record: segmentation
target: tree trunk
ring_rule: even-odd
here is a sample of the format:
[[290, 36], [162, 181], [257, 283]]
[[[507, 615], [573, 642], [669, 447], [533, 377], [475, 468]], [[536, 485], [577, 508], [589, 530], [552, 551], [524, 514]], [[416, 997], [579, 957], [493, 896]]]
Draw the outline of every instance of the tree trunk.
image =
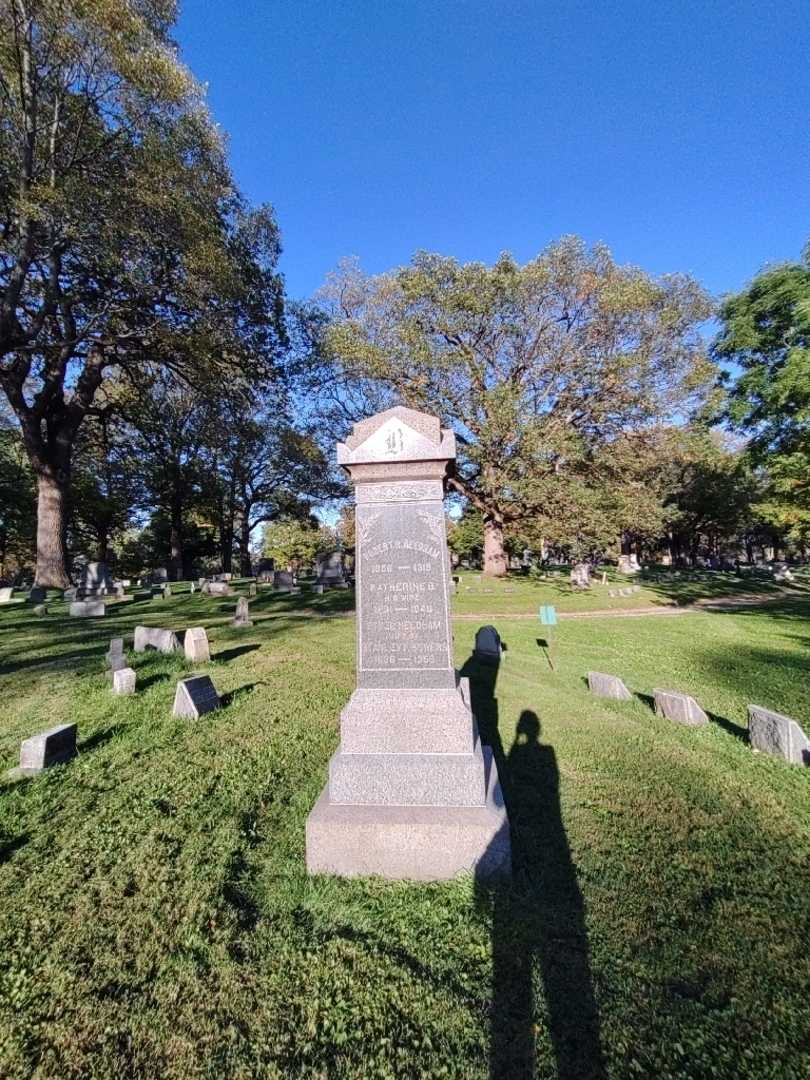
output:
[[504, 547], [503, 522], [500, 516], [494, 515], [484, 517], [484, 573], [489, 576], [501, 577], [507, 574], [507, 562]]
[[174, 581], [182, 580], [183, 566], [183, 548], [181, 520], [174, 514], [170, 530], [170, 563]]
[[37, 558], [35, 585], [63, 589], [70, 586], [66, 540], [68, 508], [69, 476], [66, 471], [49, 465], [38, 471]]
[[241, 517], [240, 528], [240, 574], [243, 578], [252, 576], [252, 571], [249, 545], [250, 541], [249, 517], [246, 513]]

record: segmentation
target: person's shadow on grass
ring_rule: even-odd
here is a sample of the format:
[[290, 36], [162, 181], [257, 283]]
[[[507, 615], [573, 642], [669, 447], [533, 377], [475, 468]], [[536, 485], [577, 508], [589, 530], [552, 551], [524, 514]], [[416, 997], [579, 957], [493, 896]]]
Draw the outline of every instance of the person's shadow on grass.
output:
[[[527, 1080], [535, 1075], [539, 1047], [549, 1042], [560, 1080], [604, 1080], [607, 1074], [601, 1049], [599, 1013], [593, 986], [583, 900], [561, 814], [558, 765], [553, 747], [541, 743], [541, 723], [535, 711], [522, 711], [512, 747], [505, 756], [497, 728], [497, 702], [493, 693], [498, 670], [486, 670], [471, 662], [463, 671], [471, 677], [473, 702], [482, 721], [483, 738], [493, 746], [512, 830], [512, 882], [479, 881], [477, 892], [479, 908], [489, 913], [492, 921], [492, 955], [493, 973], [490, 1020], [490, 1080]], [[536, 1000], [535, 985], [541, 983], [544, 1002]]]

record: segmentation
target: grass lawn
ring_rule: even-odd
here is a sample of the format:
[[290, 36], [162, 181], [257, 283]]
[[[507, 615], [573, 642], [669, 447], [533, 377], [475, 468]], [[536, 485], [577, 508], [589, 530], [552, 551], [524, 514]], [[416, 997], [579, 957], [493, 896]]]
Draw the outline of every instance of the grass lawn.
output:
[[[792, 714], [810, 729], [810, 601], [797, 595], [738, 613], [688, 613], [672, 619], [596, 619], [564, 622], [554, 630], [550, 666], [540, 626], [528, 620], [495, 619], [509, 650], [500, 670], [480, 669], [469, 659], [477, 622], [455, 621], [457, 665], [470, 675], [483, 730], [499, 757], [514, 834], [515, 877], [510, 887], [487, 889], [468, 879], [430, 886], [306, 877], [303, 822], [325, 781], [327, 759], [337, 746], [339, 712], [354, 686], [354, 622], [344, 617], [351, 595], [258, 597], [253, 628], [237, 632], [227, 624], [235, 601], [181, 594], [165, 600], [112, 605], [105, 620], [68, 619], [59, 605], [39, 620], [22, 604], [0, 608], [0, 770], [16, 764], [20, 738], [58, 722], [79, 721], [81, 756], [32, 780], [0, 785], [0, 1075], [5, 1078], [188, 1077], [729, 1078], [796, 1080], [810, 1071], [808, 916], [810, 912], [810, 772], [752, 752], [745, 742], [745, 706], [751, 701]], [[101, 663], [111, 636], [130, 633], [138, 622], [182, 628], [205, 624], [213, 645], [209, 670], [226, 707], [196, 723], [171, 719], [175, 680], [188, 670], [182, 656], [129, 655], [140, 682], [135, 699], [113, 699]], [[644, 698], [656, 685], [692, 691], [714, 719], [709, 728], [689, 730], [655, 717]], [[522, 592], [458, 595], [457, 611], [530, 611], [554, 601], [555, 584], [521, 583]], [[582, 680], [588, 668], [619, 674], [640, 697], [625, 705], [593, 699]]]

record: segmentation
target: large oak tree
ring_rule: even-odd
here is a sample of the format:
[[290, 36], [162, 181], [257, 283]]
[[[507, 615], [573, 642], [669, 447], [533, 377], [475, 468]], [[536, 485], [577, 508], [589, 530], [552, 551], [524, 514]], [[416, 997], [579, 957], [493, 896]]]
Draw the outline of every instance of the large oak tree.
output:
[[420, 252], [410, 265], [370, 278], [349, 262], [327, 281], [312, 321], [316, 375], [325, 414], [337, 425], [396, 401], [439, 415], [455, 432], [460, 453], [452, 486], [483, 515], [485, 572], [505, 574], [504, 531], [510, 524], [534, 517], [559, 518], [561, 505], [576, 515], [578, 499], [596, 491], [594, 476], [618, 486], [638, 474], [638, 457], [658, 452], [661, 425], [683, 418], [702, 403], [714, 376], [698, 328], [712, 310], [706, 292], [689, 276], [671, 275], [656, 279], [636, 267], [618, 265], [604, 246], [590, 248], [574, 237], [560, 239], [523, 267], [507, 254], [490, 267]]
[[[244, 275], [245, 250], [261, 221], [242, 227], [242, 209], [226, 166], [222, 143], [205, 109], [199, 88], [179, 61], [169, 35], [176, 13], [174, 0], [0, 0], [0, 384], [15, 412], [38, 486], [37, 583], [59, 587], [68, 584], [66, 536], [73, 450], [78, 432], [106, 378], [134, 378], [157, 361], [192, 379], [200, 363], [228, 366], [244, 358], [229, 345], [244, 329], [252, 311], [266, 299], [267, 266]], [[195, 337], [207, 343], [203, 351], [194, 348]]]

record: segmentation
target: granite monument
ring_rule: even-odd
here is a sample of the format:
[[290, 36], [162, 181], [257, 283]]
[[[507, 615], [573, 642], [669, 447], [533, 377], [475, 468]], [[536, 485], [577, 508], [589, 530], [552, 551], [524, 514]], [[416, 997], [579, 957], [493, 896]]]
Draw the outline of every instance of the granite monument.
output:
[[450, 569], [443, 502], [445, 479], [455, 457], [454, 433], [441, 428], [438, 418], [398, 406], [354, 425], [353, 433], [337, 449], [337, 459], [354, 483], [356, 502], [357, 647], [357, 687], [340, 718], [340, 746], [330, 761], [328, 782], [306, 823], [307, 866], [310, 872], [347, 876], [378, 875], [393, 879], [442, 880], [466, 871], [481, 876], [508, 874], [511, 860], [509, 826], [492, 750], [482, 745], [470, 704], [469, 684], [454, 669], [449, 604]]

